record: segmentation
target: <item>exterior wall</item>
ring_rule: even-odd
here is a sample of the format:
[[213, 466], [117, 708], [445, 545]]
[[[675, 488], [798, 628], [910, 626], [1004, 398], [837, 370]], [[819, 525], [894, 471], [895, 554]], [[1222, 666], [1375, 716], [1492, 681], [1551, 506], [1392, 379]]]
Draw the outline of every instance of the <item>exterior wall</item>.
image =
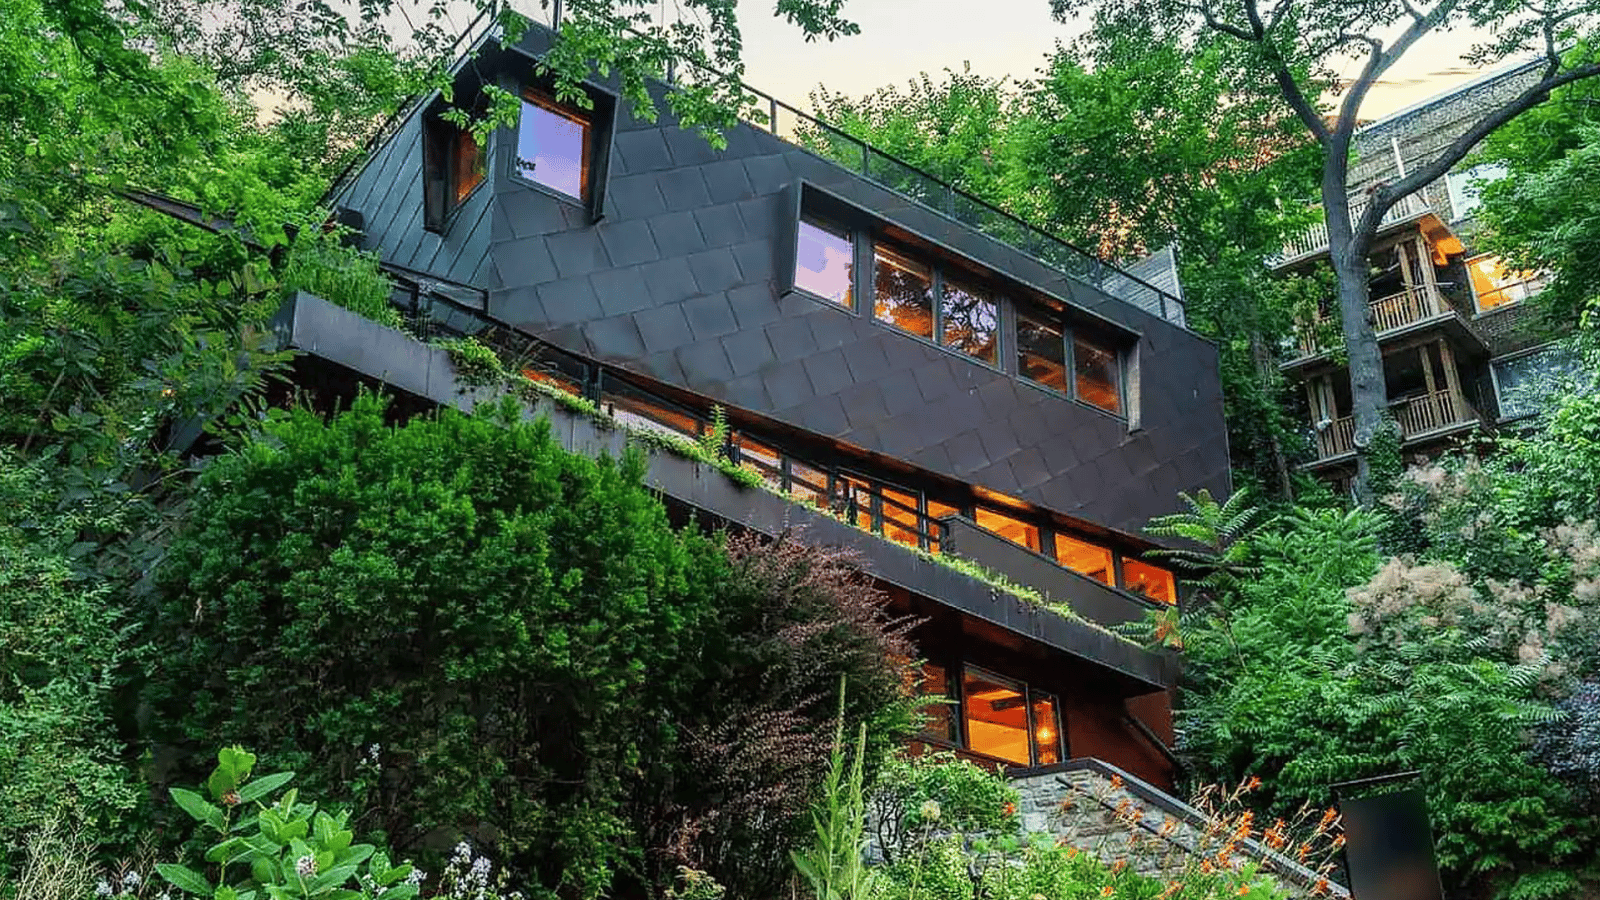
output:
[[364, 249], [380, 251], [385, 261], [459, 283], [483, 287], [491, 270], [488, 258], [492, 190], [483, 184], [460, 208], [443, 235], [423, 229], [422, 111], [414, 111], [391, 140], [383, 144], [336, 200], [338, 204], [363, 214]]
[[[601, 222], [587, 225], [580, 208], [509, 178], [512, 141], [500, 137], [492, 154], [493, 211], [489, 313], [559, 346], [799, 428], [1113, 528], [1135, 532], [1153, 515], [1171, 512], [1178, 490], [1228, 492], [1228, 459], [1216, 349], [1202, 338], [1053, 270], [1038, 261], [749, 125], [735, 126], [720, 152], [664, 115], [654, 125], [620, 112]], [[1066, 300], [1137, 334], [1139, 426], [1039, 389], [851, 312], [798, 294], [780, 295], [778, 266], [793, 226], [785, 194], [799, 178], [977, 261], [982, 267]]]

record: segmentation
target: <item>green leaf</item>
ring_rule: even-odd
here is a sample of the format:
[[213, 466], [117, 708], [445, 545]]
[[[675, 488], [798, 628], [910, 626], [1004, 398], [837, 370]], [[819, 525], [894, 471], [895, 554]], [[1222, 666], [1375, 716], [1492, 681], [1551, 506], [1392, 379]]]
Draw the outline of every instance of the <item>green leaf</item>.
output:
[[220, 832], [224, 829], [225, 817], [221, 809], [209, 803], [197, 793], [182, 788], [171, 788], [169, 792], [174, 801], [195, 820], [206, 824]]
[[156, 866], [157, 872], [170, 883], [184, 892], [201, 896], [211, 895], [213, 891], [212, 887], [204, 877], [190, 869], [177, 864], [161, 863]]
[[414, 867], [409, 863], [403, 863], [379, 874], [375, 874], [375, 880], [381, 886], [387, 887], [404, 878], [410, 874]]
[[410, 900], [419, 894], [419, 886], [412, 884], [400, 884], [385, 890], [380, 896], [382, 900]]
[[281, 787], [292, 779], [295, 773], [291, 772], [281, 772], [252, 780], [238, 789], [239, 798], [243, 802], [249, 802], [254, 801], [271, 793]]

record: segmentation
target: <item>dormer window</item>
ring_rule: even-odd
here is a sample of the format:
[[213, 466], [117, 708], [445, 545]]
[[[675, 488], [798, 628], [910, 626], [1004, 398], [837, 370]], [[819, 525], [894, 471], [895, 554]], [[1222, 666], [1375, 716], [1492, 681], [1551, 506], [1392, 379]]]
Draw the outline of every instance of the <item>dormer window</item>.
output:
[[853, 239], [849, 232], [809, 218], [802, 218], [799, 223], [795, 264], [795, 287], [821, 298], [848, 308], [852, 307], [853, 261]]
[[485, 152], [469, 130], [465, 130], [437, 115], [430, 115], [424, 125], [424, 225], [428, 230], [443, 231], [455, 213], [485, 179]]
[[524, 94], [518, 128], [515, 173], [521, 178], [575, 200], [587, 202], [590, 195], [590, 161], [593, 155], [591, 120], [583, 112], [561, 104], [546, 95], [531, 90]]

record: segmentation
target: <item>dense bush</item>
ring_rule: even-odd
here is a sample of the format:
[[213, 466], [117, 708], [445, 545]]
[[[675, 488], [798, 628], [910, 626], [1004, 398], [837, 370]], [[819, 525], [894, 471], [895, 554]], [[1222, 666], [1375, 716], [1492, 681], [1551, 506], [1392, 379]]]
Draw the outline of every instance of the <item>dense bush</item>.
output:
[[450, 412], [391, 428], [381, 400], [365, 397], [329, 423], [303, 411], [266, 424], [264, 437], [215, 462], [201, 480], [192, 515], [162, 568], [152, 633], [162, 662], [149, 683], [153, 739], [193, 751], [223, 735], [258, 748], [273, 767], [296, 769], [308, 787], [336, 799], [361, 799], [366, 829], [382, 829], [399, 853], [422, 849], [431, 834], [467, 834], [485, 842], [538, 892], [593, 898], [612, 890], [618, 879], [666, 882], [677, 862], [694, 862], [735, 884], [759, 882], [783, 864], [780, 851], [825, 759], [812, 751], [830, 730], [839, 675], [850, 678], [847, 718], [892, 732], [902, 692], [895, 658], [905, 643], [881, 618], [881, 599], [851, 578], [841, 562], [785, 544], [770, 554], [745, 541], [726, 553], [714, 540], [672, 530], [660, 503], [641, 483], [641, 459], [597, 460], [564, 452], [543, 422], [520, 421], [517, 407], [475, 417]]
[[21, 866], [20, 854], [29, 835], [55, 829], [92, 843], [114, 840], [139, 797], [122, 755], [113, 719], [112, 696], [120, 666], [128, 653], [126, 610], [105, 583], [78, 570], [70, 556], [80, 528], [108, 525], [57, 509], [40, 487], [41, 471], [0, 448], [0, 774], [0, 886]]

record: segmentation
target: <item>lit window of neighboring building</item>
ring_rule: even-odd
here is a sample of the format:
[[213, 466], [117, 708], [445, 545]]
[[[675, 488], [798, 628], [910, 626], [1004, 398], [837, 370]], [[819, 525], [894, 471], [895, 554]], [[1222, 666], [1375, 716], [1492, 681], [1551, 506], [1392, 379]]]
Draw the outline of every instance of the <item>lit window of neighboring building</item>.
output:
[[1527, 299], [1541, 291], [1547, 280], [1542, 274], [1510, 271], [1506, 268], [1500, 258], [1492, 255], [1484, 255], [1468, 260], [1467, 266], [1476, 298], [1477, 308], [1481, 312]]
[[1175, 579], [1171, 571], [1130, 558], [1123, 559], [1123, 575], [1126, 589], [1163, 603], [1174, 604], [1177, 599]]
[[879, 245], [874, 247], [874, 315], [877, 319], [909, 333], [928, 339], [933, 339], [932, 273], [931, 268], [891, 249]]
[[799, 224], [795, 277], [795, 287], [848, 308], [852, 306], [853, 260], [853, 245], [849, 232], [803, 218]]
[[589, 122], [580, 112], [570, 109], [543, 95], [529, 92], [523, 98], [518, 129], [516, 173], [523, 178], [575, 199], [587, 200], [589, 191], [589, 163], [591, 156], [591, 130]]

